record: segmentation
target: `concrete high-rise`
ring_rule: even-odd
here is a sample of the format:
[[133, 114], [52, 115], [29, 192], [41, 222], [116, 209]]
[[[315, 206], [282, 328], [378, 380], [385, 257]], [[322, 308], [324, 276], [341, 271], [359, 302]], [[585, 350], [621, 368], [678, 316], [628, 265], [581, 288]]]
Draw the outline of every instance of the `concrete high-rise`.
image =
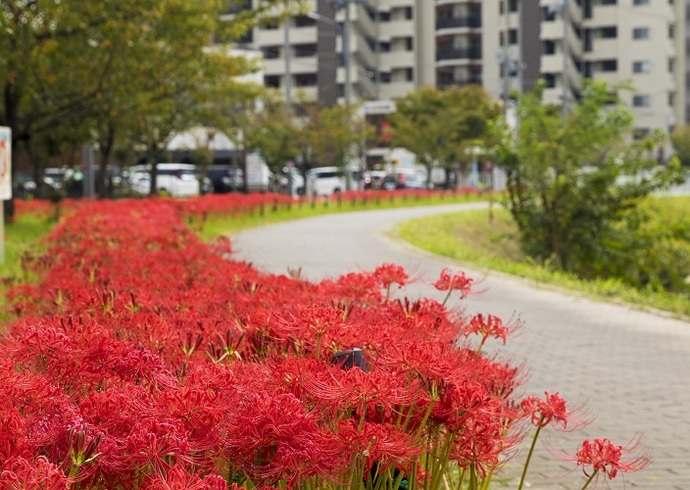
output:
[[254, 29], [252, 42], [265, 56], [265, 84], [279, 89], [290, 99], [301, 97], [328, 105], [337, 102], [396, 99], [426, 84], [439, 87], [477, 83], [498, 99], [506, 97], [514, 90], [530, 90], [541, 78], [547, 85], [545, 96], [548, 102], [565, 105], [565, 111], [578, 100], [585, 78], [603, 79], [613, 82], [629, 81], [633, 91], [620, 94], [635, 115], [635, 132], [640, 136], [656, 128], [669, 129], [686, 121], [690, 112], [686, 81], [690, 66], [686, 61], [686, 39], [690, 39], [686, 26], [686, 0], [312, 0], [307, 5], [307, 14], [293, 18], [286, 26], [265, 26]]

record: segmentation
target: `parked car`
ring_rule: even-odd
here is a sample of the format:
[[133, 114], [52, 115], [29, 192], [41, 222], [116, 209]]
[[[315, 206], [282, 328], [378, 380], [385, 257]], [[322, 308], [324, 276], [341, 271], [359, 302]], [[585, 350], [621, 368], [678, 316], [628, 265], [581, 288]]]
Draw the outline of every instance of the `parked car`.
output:
[[49, 192], [60, 192], [63, 188], [65, 183], [71, 176], [72, 172], [70, 169], [54, 167], [48, 167], [43, 170], [42, 182], [45, 190]]
[[33, 178], [30, 174], [22, 172], [18, 172], [13, 175], [12, 192], [14, 198], [25, 199], [29, 199], [36, 196], [37, 186]]
[[365, 189], [381, 189], [383, 185], [383, 181], [386, 175], [386, 172], [382, 170], [373, 170], [365, 172], [364, 177], [364, 185]]
[[383, 179], [382, 188], [387, 190], [402, 189], [425, 189], [426, 187], [425, 177], [415, 170], [408, 171], [401, 169], [396, 171], [393, 173], [387, 174]]
[[[176, 197], [188, 197], [200, 195], [200, 186], [196, 166], [192, 164], [178, 163], [157, 163], [156, 193]], [[135, 165], [129, 169], [129, 182], [132, 190], [137, 193], [142, 194], [149, 194], [151, 183], [151, 165]]]
[[279, 176], [279, 180], [280, 192], [292, 195], [293, 196], [300, 196], [305, 194], [305, 190], [304, 179], [299, 170], [293, 167], [293, 168], [284, 167]]
[[207, 169], [206, 176], [210, 180], [212, 188], [211, 192], [216, 193], [243, 192], [245, 188], [244, 175], [243, 169], [227, 165], [213, 165]]
[[331, 166], [325, 167], [318, 167], [310, 169], [307, 173], [307, 180], [306, 187], [308, 195], [318, 195], [322, 196], [344, 191], [346, 188], [346, 179], [339, 167]]

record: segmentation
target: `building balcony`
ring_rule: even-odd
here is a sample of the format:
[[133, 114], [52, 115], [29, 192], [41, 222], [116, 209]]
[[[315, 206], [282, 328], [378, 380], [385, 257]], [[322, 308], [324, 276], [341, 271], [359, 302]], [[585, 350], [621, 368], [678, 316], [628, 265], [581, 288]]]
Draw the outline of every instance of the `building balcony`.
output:
[[450, 76], [440, 76], [437, 80], [437, 84], [438, 88], [446, 88], [452, 86], [462, 86], [474, 84], [482, 85], [482, 77], [478, 75], [466, 77], [457, 78]]
[[437, 6], [443, 5], [447, 5], [466, 4], [481, 5], [481, 1], [473, 0], [436, 0], [435, 2]]
[[482, 51], [480, 46], [471, 46], [473, 47], [465, 48], [441, 47], [437, 48], [436, 57], [436, 61], [453, 60], [482, 60]]
[[481, 15], [468, 15], [470, 16], [450, 17], [437, 19], [436, 24], [436, 29], [439, 30], [451, 29], [468, 28], [481, 28], [482, 24]]

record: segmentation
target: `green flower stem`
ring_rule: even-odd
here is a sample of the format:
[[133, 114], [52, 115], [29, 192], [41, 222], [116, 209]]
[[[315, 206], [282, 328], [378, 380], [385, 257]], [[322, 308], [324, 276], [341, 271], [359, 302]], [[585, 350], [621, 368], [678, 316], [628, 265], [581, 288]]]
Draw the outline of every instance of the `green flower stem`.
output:
[[442, 303], [442, 306], [445, 306], [453, 291], [453, 290], [454, 289], [450, 288], [444, 299]]
[[536, 444], [539, 435], [541, 430], [541, 424], [543, 421], [543, 414], [540, 418], [539, 423], [530, 447], [523, 469], [519, 486], [518, 485], [518, 490], [522, 490], [524, 483], [526, 475]]
[[593, 481], [599, 470], [597, 468], [592, 474], [584, 485], [581, 490], [585, 490], [590, 484]]

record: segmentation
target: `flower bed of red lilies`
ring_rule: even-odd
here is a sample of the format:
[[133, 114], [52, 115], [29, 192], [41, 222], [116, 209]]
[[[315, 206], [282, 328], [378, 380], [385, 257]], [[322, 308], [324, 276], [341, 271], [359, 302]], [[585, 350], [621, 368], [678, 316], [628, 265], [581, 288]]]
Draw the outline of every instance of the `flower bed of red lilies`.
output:
[[[487, 336], [504, 340], [513, 327], [490, 315], [467, 318], [434, 300], [391, 300], [387, 292], [411, 281], [403, 269], [393, 263], [312, 284], [291, 275], [267, 275], [233, 259], [228, 238], [207, 245], [184, 225], [184, 213], [201, 207], [203, 200], [173, 205], [170, 200], [154, 199], [144, 201], [92, 202], [65, 217], [49, 236], [49, 251], [32, 262], [41, 282], [14, 288], [10, 298], [19, 318], [10, 325], [0, 344], [0, 488], [39, 489], [94, 488], [108, 489], [343, 488], [390, 489], [488, 488], [491, 478], [530, 430], [552, 424], [562, 428], [577, 426], [574, 413], [557, 394], [520, 399], [515, 395], [522, 376], [520, 368], [497, 362], [480, 353]], [[582, 466], [584, 486], [646, 466], [649, 454], [597, 439], [585, 442], [571, 459]], [[464, 274], [445, 271], [436, 287], [463, 296], [471, 292], [472, 282]]]

